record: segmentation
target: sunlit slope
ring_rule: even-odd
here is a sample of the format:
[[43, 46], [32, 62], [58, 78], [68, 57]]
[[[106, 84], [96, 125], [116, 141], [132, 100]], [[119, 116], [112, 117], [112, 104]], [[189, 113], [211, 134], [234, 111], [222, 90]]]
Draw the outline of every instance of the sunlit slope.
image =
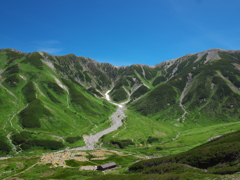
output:
[[196, 54], [177, 59], [169, 65], [164, 64], [160, 64], [158, 68], [163, 72], [158, 85], [154, 84], [155, 88], [143, 97], [131, 103], [129, 107], [144, 115], [151, 116], [162, 121], [176, 121], [189, 123], [189, 121], [204, 124], [209, 124], [218, 122], [237, 121], [239, 120], [240, 90], [239, 92], [240, 84], [240, 73], [239, 69], [240, 63], [240, 52], [233, 52], [217, 51], [218, 59], [209, 59], [209, 55], [211, 51], [200, 56]]
[[[21, 133], [24, 132], [32, 134], [38, 139], [53, 139], [65, 143], [66, 137], [80, 137], [84, 134], [88, 134], [95, 131], [93, 130], [98, 127], [98, 125], [109, 121], [108, 118], [114, 110], [115, 108], [105, 100], [97, 98], [84, 87], [80, 84], [76, 82], [59, 75], [56, 69], [49, 63], [44, 63], [43, 54], [37, 52], [29, 54], [25, 54], [6, 49], [0, 56], [1, 67], [0, 106], [1, 115], [0, 120], [2, 127], [1, 131], [3, 136], [4, 142], [7, 142], [7, 133], [11, 137], [20, 134], [24, 138]], [[10, 142], [8, 146], [12, 146]], [[16, 139], [12, 138], [13, 142]]]
[[[61, 56], [53, 56], [43, 52], [24, 53], [11, 49], [0, 50], [0, 76], [1, 80], [0, 93], [0, 110], [1, 114], [0, 121], [2, 128], [2, 138], [13, 150], [15, 141], [12, 137], [19, 134], [24, 137], [21, 132], [30, 133], [39, 138], [45, 139], [49, 138], [66, 144], [66, 139], [70, 138], [72, 143], [67, 145], [72, 146], [83, 144], [82, 135], [94, 133], [110, 126], [109, 116], [114, 112], [116, 107], [108, 103], [104, 98], [106, 91], [111, 90], [109, 94], [112, 100], [116, 102], [128, 101], [129, 117], [126, 121], [124, 126], [119, 129], [115, 137], [121, 139], [132, 137], [139, 144], [154, 136], [155, 130], [151, 130], [164, 125], [160, 132], [166, 134], [167, 139], [173, 138], [185, 128], [193, 128], [235, 121], [239, 121], [240, 79], [240, 52], [236, 51], [213, 49], [198, 53], [188, 55], [172, 60], [160, 63], [155, 66], [139, 65], [116, 67], [107, 63], [99, 63], [89, 58], [79, 57], [72, 54]], [[151, 134], [142, 133], [136, 124], [141, 125]], [[137, 140], [136, 134], [131, 133], [139, 131], [142, 140]], [[135, 117], [139, 117], [139, 123]], [[129, 132], [125, 133], [128, 127]]]
[[184, 164], [201, 169], [205, 169], [205, 173], [214, 174], [231, 174], [239, 171], [239, 161], [240, 145], [239, 141], [240, 133], [238, 130], [237, 132], [231, 133], [215, 139], [207, 143], [205, 143], [199, 146], [182, 153], [172, 155], [160, 158], [151, 159], [149, 160], [141, 161], [130, 166], [129, 170], [132, 171], [142, 172], [144, 174], [162, 174], [161, 171], [162, 166], [168, 164], [168, 166], [173, 166], [177, 164], [182, 165]]

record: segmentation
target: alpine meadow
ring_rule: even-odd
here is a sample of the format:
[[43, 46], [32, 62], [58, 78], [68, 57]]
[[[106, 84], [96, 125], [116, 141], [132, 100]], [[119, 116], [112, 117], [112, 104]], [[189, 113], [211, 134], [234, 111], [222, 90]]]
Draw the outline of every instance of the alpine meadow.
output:
[[[162, 62], [153, 66], [138, 64], [118, 67], [107, 63], [100, 63], [92, 59], [71, 54], [60, 56], [54, 56], [44, 52], [24, 53], [14, 49], [0, 49], [0, 152], [0, 179], [109, 179], [120, 180], [137, 179], [141, 180], [150, 179], [176, 180], [181, 179], [236, 179], [240, 178], [240, 74], [240, 50], [234, 50], [212, 49], [193, 54], [188, 54], [179, 58]], [[112, 163], [115, 167], [106, 166]]]

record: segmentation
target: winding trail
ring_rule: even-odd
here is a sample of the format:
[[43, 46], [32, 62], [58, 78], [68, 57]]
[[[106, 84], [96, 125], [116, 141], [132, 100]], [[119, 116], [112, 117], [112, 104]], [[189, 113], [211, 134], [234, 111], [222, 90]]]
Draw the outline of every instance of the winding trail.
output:
[[112, 90], [108, 90], [105, 95], [105, 99], [106, 98], [108, 102], [117, 106], [118, 106], [117, 110], [110, 116], [110, 119], [112, 123], [112, 125], [108, 128], [95, 134], [85, 135], [83, 136], [86, 146], [76, 148], [72, 149], [68, 149], [71, 150], [91, 150], [95, 149], [95, 146], [98, 141], [103, 135], [107, 134], [116, 130], [123, 125], [122, 118], [123, 120], [126, 116], [124, 112], [126, 109], [125, 105], [129, 100], [125, 102], [119, 104], [114, 102], [110, 99], [109, 92]]
[[[14, 179], [16, 178], [10, 178], [14, 176], [18, 176], [18, 175], [23, 173], [27, 171], [32, 168], [38, 164], [40, 163], [38, 162], [36, 163], [24, 170], [18, 173], [12, 175], [3, 179], [4, 180], [8, 180], [9, 178]], [[17, 179], [18, 179], [18, 178], [17, 177]]]

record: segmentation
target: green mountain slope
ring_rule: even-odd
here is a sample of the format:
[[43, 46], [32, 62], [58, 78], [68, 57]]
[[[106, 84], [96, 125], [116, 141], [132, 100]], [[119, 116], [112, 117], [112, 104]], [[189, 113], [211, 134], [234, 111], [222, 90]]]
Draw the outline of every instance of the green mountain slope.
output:
[[129, 166], [128, 170], [120, 175], [112, 174], [97, 176], [90, 179], [120, 179], [118, 180], [127, 179], [131, 180], [134, 179], [162, 179], [166, 180], [191, 179], [238, 179], [240, 174], [236, 173], [240, 171], [239, 163], [240, 161], [239, 155], [240, 153], [240, 144], [239, 140], [240, 136], [240, 131], [237, 131], [214, 139], [206, 143], [182, 153], [172, 155], [159, 158], [154, 158], [137, 162]]
[[[147, 94], [147, 95], [136, 101], [131, 103], [129, 107], [139, 112], [144, 115], [153, 116], [157, 119], [164, 120], [177, 120], [181, 122], [188, 121], [195, 121], [199, 123], [206, 123], [206, 120], [213, 123], [227, 121], [238, 121], [239, 117], [239, 103], [240, 93], [239, 88], [240, 82], [239, 78], [240, 76], [239, 65], [240, 61], [239, 56], [239, 51], [233, 52], [222, 51], [213, 49], [200, 57], [196, 55], [188, 55], [182, 58], [180, 58], [172, 62], [173, 63], [166, 68], [163, 64], [158, 65], [159, 70], [162, 71], [162, 75], [158, 81], [159, 85], [154, 84], [155, 88]], [[214, 53], [218, 55], [218, 59], [209, 59], [209, 53]], [[167, 79], [163, 83], [160, 79]]]
[[[20, 152], [23, 150], [30, 149], [36, 146], [46, 149], [51, 149], [48, 144], [60, 143], [54, 149], [73, 145], [65, 141], [70, 137], [78, 137], [75, 146], [83, 144], [82, 135], [91, 133], [97, 127], [101, 124], [109, 125], [108, 118], [115, 109], [115, 108], [105, 100], [97, 98], [92, 94], [83, 86], [76, 81], [71, 81], [70, 78], [62, 76], [56, 69], [51, 67], [51, 62], [46, 62], [42, 59], [46, 54], [36, 52], [28, 54], [20, 53], [13, 50], [4, 50], [1, 54], [1, 87], [0, 85], [1, 97], [0, 112], [2, 115], [0, 119], [2, 126], [1, 132], [2, 136], [2, 141], [8, 144], [7, 147], [11, 147], [12, 152]], [[3, 146], [2, 151], [6, 152]], [[10, 143], [7, 139], [11, 139]]]
[[[72, 54], [61, 56], [53, 56], [43, 52], [24, 53], [11, 49], [2, 49], [0, 53], [0, 112], [2, 116], [0, 117], [2, 140], [10, 148], [12, 153], [21, 151], [23, 144], [33, 140], [44, 140], [48, 139], [62, 143], [61, 147], [75, 147], [83, 144], [82, 134], [90, 134], [102, 130], [110, 125], [109, 117], [116, 108], [105, 100], [105, 93], [109, 90], [111, 99], [116, 102], [129, 101], [127, 105], [129, 118], [124, 121], [125, 125], [116, 131], [116, 140], [129, 140], [132, 136], [134, 142], [140, 145], [146, 143], [149, 138], [156, 138], [165, 141], [173, 138], [182, 131], [193, 128], [238, 121], [239, 117], [240, 83], [240, 51], [213, 49], [198, 53], [188, 55], [152, 66], [138, 64], [124, 67], [116, 67], [107, 63], [99, 63], [89, 58], [79, 57]], [[147, 132], [143, 133], [136, 124], [144, 126]], [[112, 134], [104, 136], [105, 140], [111, 141]], [[20, 144], [14, 137], [19, 137], [23, 139]], [[67, 142], [68, 138], [77, 140], [71, 143]], [[140, 138], [134, 135], [134, 132], [140, 132]], [[26, 147], [39, 146], [33, 143]], [[163, 123], [166, 130], [160, 128]], [[29, 140], [25, 134], [29, 134]], [[158, 126], [161, 131], [157, 131]]]
[[[97, 177], [101, 179], [190, 179], [219, 178], [218, 174], [232, 174], [240, 171], [239, 167], [240, 87], [240, 51], [213, 49], [198, 53], [186, 55], [182, 57], [151, 66], [137, 64], [124, 67], [116, 67], [107, 63], [99, 63], [89, 58], [79, 57], [72, 54], [61, 56], [53, 56], [43, 52], [24, 53], [11, 49], [1, 49], [0, 56], [0, 156], [17, 155], [36, 155], [53, 150], [58, 150], [85, 146], [84, 139], [90, 135], [106, 129], [113, 123], [108, 119], [118, 108], [106, 100], [108, 91], [112, 101], [119, 103], [127, 102], [125, 114], [127, 117], [123, 118], [123, 125], [115, 131], [101, 137], [98, 145], [123, 152], [151, 157], [163, 157], [139, 162], [129, 167], [128, 175], [124, 172], [129, 165], [123, 163], [124, 167], [113, 172], [121, 176], [110, 175]], [[2, 166], [2, 172], [7, 171], [9, 167]], [[78, 169], [65, 170], [63, 172], [78, 171]], [[118, 117], [122, 118], [125, 113], [118, 113]], [[44, 171], [49, 167], [42, 165]], [[62, 175], [62, 169], [56, 170]], [[38, 171], [38, 165], [33, 170]], [[235, 133], [223, 135], [235, 131]], [[35, 162], [34, 158], [30, 159]], [[223, 176], [227, 178], [231, 176]]]
[[[188, 151], [179, 154], [167, 156], [166, 157], [147, 160], [136, 163], [129, 167], [129, 170], [132, 171], [142, 172], [144, 174], [162, 174], [163, 170], [162, 168], [166, 165], [170, 167], [177, 164], [182, 165], [180, 164], [185, 164], [194, 167], [202, 169], [207, 169], [207, 172], [215, 174], [231, 174], [239, 171], [239, 162], [240, 144], [239, 140], [240, 136], [240, 132], [238, 130], [237, 132], [231, 133], [215, 139], [209, 142], [194, 148]], [[171, 172], [170, 168], [168, 172], [166, 171], [165, 173]]]

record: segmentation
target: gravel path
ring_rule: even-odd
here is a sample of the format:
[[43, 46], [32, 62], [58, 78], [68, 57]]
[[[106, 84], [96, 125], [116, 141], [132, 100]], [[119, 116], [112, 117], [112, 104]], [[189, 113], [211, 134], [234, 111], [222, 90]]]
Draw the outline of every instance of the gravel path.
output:
[[110, 119], [112, 123], [112, 125], [108, 128], [95, 134], [85, 135], [83, 137], [86, 144], [86, 146], [82, 147], [80, 147], [72, 149], [70, 150], [93, 150], [95, 147], [95, 145], [98, 141], [103, 135], [107, 134], [116, 130], [123, 125], [122, 120], [122, 119], [126, 117], [124, 110], [126, 110], [125, 104], [129, 101], [127, 101], [123, 103], [119, 104], [112, 102], [109, 96], [109, 92], [112, 90], [108, 90], [105, 95], [105, 97], [110, 103], [118, 106], [117, 110], [110, 116]]

